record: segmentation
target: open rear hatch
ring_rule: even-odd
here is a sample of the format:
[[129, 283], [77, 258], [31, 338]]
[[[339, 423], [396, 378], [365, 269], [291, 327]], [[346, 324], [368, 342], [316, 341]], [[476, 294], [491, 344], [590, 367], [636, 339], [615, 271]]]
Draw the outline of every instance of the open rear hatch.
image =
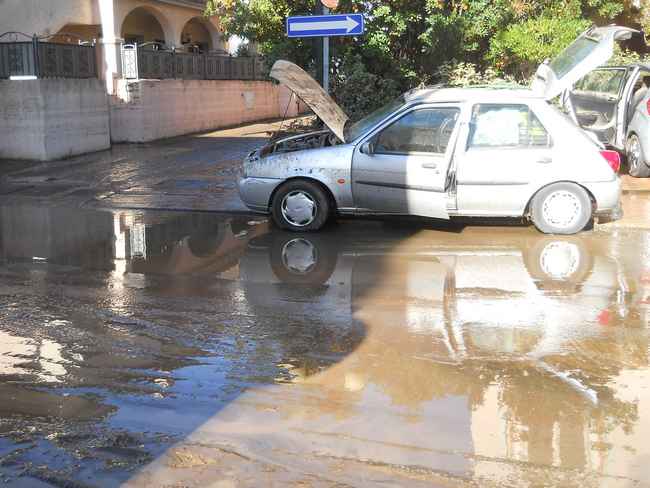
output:
[[629, 39], [637, 30], [613, 25], [605, 27], [592, 27], [581, 35], [552, 61], [546, 60], [537, 70], [532, 86], [533, 91], [548, 100], [552, 99], [558, 96], [591, 71], [606, 63], [613, 55], [615, 45], [617, 41]]

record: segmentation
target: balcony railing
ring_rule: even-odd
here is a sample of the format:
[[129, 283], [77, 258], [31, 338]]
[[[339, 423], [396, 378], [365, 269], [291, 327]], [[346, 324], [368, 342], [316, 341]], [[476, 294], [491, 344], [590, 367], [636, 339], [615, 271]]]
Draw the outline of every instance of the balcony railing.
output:
[[[44, 37], [32, 36], [16, 32], [10, 32], [0, 35], [0, 79], [16, 77], [57, 78], [96, 78], [97, 74], [95, 42], [86, 42], [73, 35], [65, 34]], [[43, 42], [47, 38], [62, 39], [71, 37], [72, 35], [77, 43]]]
[[139, 45], [135, 44], [126, 44], [122, 46], [122, 66], [124, 78], [133, 80], [140, 79], [183, 79], [206, 80], [266, 80], [263, 61], [258, 57], [234, 57], [218, 53], [197, 53], [163, 49], [162, 45], [153, 43]]

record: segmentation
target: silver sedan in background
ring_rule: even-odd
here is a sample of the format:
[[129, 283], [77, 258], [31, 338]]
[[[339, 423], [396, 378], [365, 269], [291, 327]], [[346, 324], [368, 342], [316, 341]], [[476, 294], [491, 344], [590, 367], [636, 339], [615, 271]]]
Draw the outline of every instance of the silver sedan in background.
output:
[[594, 219], [620, 218], [620, 181], [617, 174], [620, 164], [618, 153], [608, 150], [549, 102], [611, 56], [616, 40], [628, 38], [635, 31], [622, 27], [590, 28], [554, 60], [540, 65], [532, 88], [430, 88], [413, 90], [358, 122], [351, 124], [346, 115], [310, 76], [297, 66], [286, 61], [277, 61], [270, 75], [294, 91], [324, 122], [329, 129], [277, 141], [249, 154], [244, 163], [239, 189], [242, 200], [251, 210], [270, 214], [278, 227], [294, 231], [317, 231], [334, 215], [409, 215], [442, 219], [457, 217], [500, 217], [527, 218], [543, 233], [572, 234], [581, 231]]

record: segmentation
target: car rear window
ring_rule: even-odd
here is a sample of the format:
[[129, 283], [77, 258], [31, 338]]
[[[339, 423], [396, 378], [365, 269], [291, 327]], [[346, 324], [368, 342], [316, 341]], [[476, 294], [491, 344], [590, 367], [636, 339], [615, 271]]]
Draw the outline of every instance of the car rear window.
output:
[[550, 66], [558, 79], [562, 78], [591, 54], [598, 46], [598, 39], [588, 36], [581, 36], [564, 50], [560, 55], [551, 62]]

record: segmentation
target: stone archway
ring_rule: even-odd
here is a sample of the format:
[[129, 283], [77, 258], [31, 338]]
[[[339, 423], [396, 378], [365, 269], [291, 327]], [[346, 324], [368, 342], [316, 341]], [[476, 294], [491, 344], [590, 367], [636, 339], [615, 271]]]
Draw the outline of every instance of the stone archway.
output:
[[193, 17], [186, 22], [182, 30], [181, 37], [181, 44], [191, 50], [202, 52], [212, 51], [216, 50], [223, 49], [223, 45], [221, 32], [209, 21], [201, 17]]
[[125, 17], [122, 23], [120, 34], [126, 44], [136, 42], [140, 44], [150, 42], [157, 42], [162, 43], [170, 47], [175, 45], [175, 37], [173, 29], [164, 15], [152, 7], [141, 6], [130, 11]]

